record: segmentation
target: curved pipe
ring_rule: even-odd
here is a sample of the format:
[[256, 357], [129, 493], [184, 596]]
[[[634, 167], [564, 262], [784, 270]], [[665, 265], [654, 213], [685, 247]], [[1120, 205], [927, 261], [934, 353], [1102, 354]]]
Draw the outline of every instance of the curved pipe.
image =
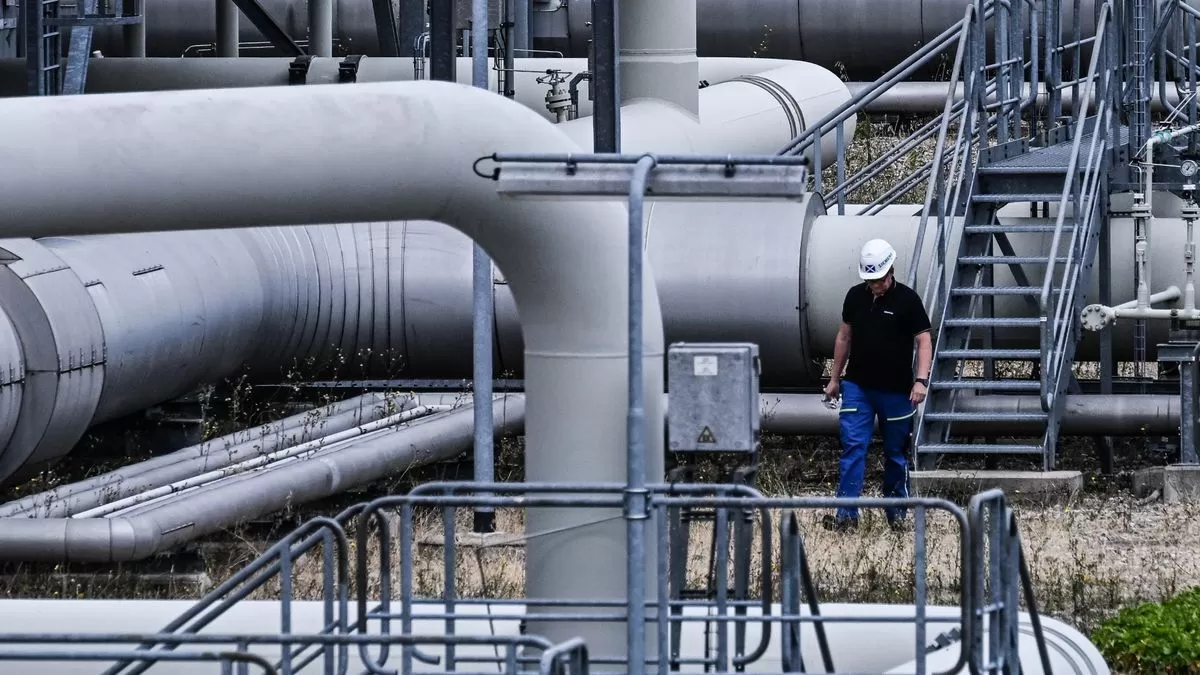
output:
[[[5, 103], [5, 116], [23, 129], [21, 136], [0, 140], [0, 150], [14, 161], [40, 168], [0, 184], [0, 197], [9, 207], [15, 237], [78, 233], [84, 222], [92, 233], [152, 231], [166, 223], [177, 229], [213, 229], [314, 222], [384, 221], [410, 217], [446, 222], [474, 238], [504, 270], [520, 313], [524, 338], [527, 396], [526, 480], [541, 482], [587, 476], [590, 481], [624, 481], [627, 346], [625, 285], [626, 253], [623, 209], [617, 204], [500, 199], [493, 184], [473, 174], [472, 162], [495, 152], [571, 152], [579, 149], [537, 114], [493, 94], [457, 84], [414, 82], [402, 84], [276, 88], [14, 99]], [[624, 597], [624, 581], [606, 562], [626, 548], [621, 521], [584, 526], [596, 513], [534, 512], [526, 524], [530, 532], [556, 531], [530, 544], [527, 589], [531, 597]], [[649, 393], [663, 391], [662, 321], [652, 273], [648, 264], [644, 304], [645, 348], [644, 385]], [[660, 397], [649, 396], [646, 413], [647, 481], [662, 481], [663, 427]], [[584, 631], [600, 654], [624, 648], [624, 628], [619, 625], [557, 625], [545, 629], [554, 635]], [[113, 120], [135, 121], [122, 134], [111, 134]], [[69, 155], [45, 154], [44, 147], [76, 147]], [[66, 129], [54, 122], [65, 115], [79, 121]], [[131, 148], [154, 148], [154, 152], [131, 155]], [[313, 171], [312, 159], [320, 157], [322, 171]], [[66, 192], [51, 188], [62, 183], [75, 186]], [[52, 184], [37, 176], [56, 175]], [[113, 180], [94, 181], [101, 172]]]
[[[818, 121], [850, 99], [846, 85], [830, 71], [805, 63], [791, 63], [775, 68], [737, 77], [699, 90], [697, 117], [669, 101], [642, 98], [623, 105], [621, 113], [621, 147], [684, 154], [773, 154], [806, 129], [809, 122]], [[586, 150], [592, 150], [593, 117], [581, 117], [557, 125], [565, 134]], [[830, 132], [821, 139], [822, 163], [828, 166], [837, 156], [836, 133]], [[856, 117], [852, 116], [842, 123], [845, 139], [853, 139], [856, 128]], [[814, 150], [810, 149], [806, 153], [811, 162]]]

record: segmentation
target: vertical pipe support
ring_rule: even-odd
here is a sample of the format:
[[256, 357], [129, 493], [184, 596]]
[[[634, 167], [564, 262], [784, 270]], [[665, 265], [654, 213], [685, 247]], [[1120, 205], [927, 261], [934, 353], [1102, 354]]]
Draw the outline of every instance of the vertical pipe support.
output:
[[1180, 365], [1180, 392], [1181, 396], [1180, 419], [1180, 463], [1185, 464], [1197, 464], [1200, 460], [1200, 455], [1197, 448], [1197, 409], [1198, 403], [1197, 399], [1196, 380], [1198, 365], [1197, 361], [1200, 357], [1200, 342], [1192, 353], [1192, 358], [1186, 363]]
[[656, 164], [655, 156], [647, 154], [639, 159], [634, 170], [629, 193], [629, 220], [628, 321], [629, 327], [627, 440], [627, 483], [624, 502], [624, 514], [627, 524], [627, 619], [628, 673], [644, 673], [646, 654], [645, 607], [646, 569], [646, 552], [644, 534], [649, 511], [648, 493], [646, 487], [645, 413], [643, 371], [643, 258], [644, 202], [649, 176]]
[[216, 51], [218, 57], [229, 58], [240, 56], [240, 12], [233, 0], [215, 0], [216, 28]]
[[309, 43], [307, 53], [313, 56], [322, 57], [333, 57], [333, 23], [334, 7], [333, 0], [308, 0]]
[[[494, 481], [494, 453], [492, 392], [493, 374], [493, 314], [492, 260], [476, 242], [473, 246], [473, 377], [474, 415], [474, 482], [489, 483]], [[473, 0], [471, 31], [472, 85], [486, 91], [489, 87], [488, 58], [488, 0]], [[475, 532], [486, 533], [494, 531], [494, 509], [488, 505], [474, 508], [473, 527]]]
[[429, 3], [429, 67], [430, 79], [435, 80], [452, 82], [456, 81], [456, 67], [457, 39], [453, 18], [453, 2], [441, 0]]
[[125, 56], [136, 58], [143, 58], [147, 57], [145, 0], [125, 0], [124, 6], [126, 16], [138, 16], [142, 19], [136, 23], [124, 25], [122, 30]]
[[617, 0], [592, 0], [594, 65], [591, 89], [594, 95], [593, 118], [593, 147], [595, 153], [617, 153], [620, 148], [620, 76], [617, 57], [620, 44], [618, 32], [619, 18]]

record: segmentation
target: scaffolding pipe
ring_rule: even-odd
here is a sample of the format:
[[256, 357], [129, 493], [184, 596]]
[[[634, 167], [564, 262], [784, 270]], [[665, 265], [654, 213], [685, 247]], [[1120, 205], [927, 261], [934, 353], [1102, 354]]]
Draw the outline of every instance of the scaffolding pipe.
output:
[[[153, 231], [168, 223], [175, 229], [220, 229], [313, 222], [377, 222], [403, 218], [423, 218], [449, 224], [478, 240], [503, 271], [521, 315], [527, 394], [526, 479], [532, 482], [575, 479], [582, 474], [599, 483], [624, 481], [625, 362], [627, 358], [624, 210], [618, 203], [505, 199], [472, 169], [475, 161], [497, 152], [579, 152], [554, 126], [520, 105], [475, 88], [438, 82], [344, 86], [299, 87], [15, 99], [4, 103], [4, 116], [23, 129], [20, 136], [0, 140], [0, 151], [12, 160], [41, 168], [0, 183], [0, 197], [10, 209], [11, 236]], [[528, 532], [555, 532], [529, 542], [526, 589], [530, 597], [624, 598], [625, 575], [607, 561], [626, 555], [621, 519], [593, 524], [597, 513], [565, 509], [530, 513]], [[647, 268], [645, 288], [645, 388], [659, 393], [663, 386], [662, 320], [653, 273]], [[598, 622], [552, 623], [538, 629], [555, 641], [582, 634], [599, 653], [619, 653], [625, 649], [624, 625]], [[663, 480], [663, 418], [658, 397], [649, 397], [646, 418], [647, 482]], [[139, 120], [120, 134], [111, 134], [111, 120], [124, 118], [135, 109]], [[74, 189], [48, 191], [47, 173]], [[43, 147], [74, 147], [75, 153], [46, 155]], [[132, 159], [130, 148], [156, 148]], [[322, 157], [322, 171], [312, 171], [311, 158]], [[101, 183], [91, 179], [100, 172], [111, 178]], [[57, 122], [65, 117], [76, 121], [67, 128]]]
[[[115, 517], [39, 518], [0, 518], [0, 560], [35, 562], [86, 562], [107, 563], [139, 560], [249, 519], [277, 512], [287, 507], [332, 496], [399, 472], [451, 458], [470, 448], [473, 438], [471, 405], [412, 420], [408, 425], [377, 430], [328, 449], [311, 458], [232, 477], [174, 497], [140, 505], [130, 512]], [[493, 405], [500, 427], [507, 431], [522, 421], [524, 400], [497, 398]]]

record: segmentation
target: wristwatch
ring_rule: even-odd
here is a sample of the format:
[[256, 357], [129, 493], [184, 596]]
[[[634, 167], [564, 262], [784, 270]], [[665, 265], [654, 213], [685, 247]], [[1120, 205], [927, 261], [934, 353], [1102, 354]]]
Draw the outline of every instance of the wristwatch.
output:
[[916, 378], [914, 382], [919, 383], [928, 388], [929, 384], [929, 382], [928, 378]]

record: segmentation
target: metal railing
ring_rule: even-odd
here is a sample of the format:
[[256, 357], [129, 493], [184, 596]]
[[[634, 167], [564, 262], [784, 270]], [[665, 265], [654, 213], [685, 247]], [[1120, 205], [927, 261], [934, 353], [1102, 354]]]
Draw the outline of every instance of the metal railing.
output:
[[[1042, 340], [1041, 401], [1044, 411], [1055, 409], [1071, 364], [1077, 332], [1077, 293], [1082, 272], [1094, 253], [1092, 231], [1101, 224], [1103, 205], [1097, 200], [1104, 191], [1107, 174], [1106, 156], [1115, 144], [1117, 136], [1114, 81], [1116, 61], [1112, 54], [1115, 36], [1111, 2], [1105, 2], [1100, 8], [1089, 69], [1083, 87], [1083, 96], [1075, 110], [1073, 127], [1074, 135], [1054, 229], [1048, 253], [1049, 258], [1040, 296]], [[1072, 202], [1071, 225], [1066, 260], [1062, 262], [1057, 291], [1052, 294], [1067, 211], [1066, 206]], [[1094, 94], [1097, 102], [1097, 115], [1088, 117], [1089, 106], [1081, 102], [1090, 101]], [[1083, 141], [1085, 137], [1091, 138], [1085, 156]]]
[[[971, 673], [1016, 673], [1021, 671], [1019, 648], [1020, 624], [1020, 597], [1024, 595], [1032, 632], [1036, 642], [1042, 673], [1052, 673], [1052, 668], [1033, 590], [1031, 577], [1023, 551], [1015, 515], [1002, 490], [994, 489], [976, 495], [969, 504], [969, 525], [971, 534], [970, 595], [973, 599], [970, 636]], [[984, 646], [985, 633], [987, 637], [986, 650]]]
[[[1047, 659], [1014, 517], [998, 489], [976, 496], [967, 513], [951, 502], [929, 498], [857, 499], [793, 497], [769, 498], [744, 485], [654, 484], [647, 486], [647, 538], [655, 554], [644, 603], [631, 603], [627, 597], [516, 598], [483, 592], [476, 597], [462, 597], [456, 583], [460, 553], [455, 522], [461, 510], [484, 506], [528, 513], [534, 509], [573, 509], [592, 513], [579, 528], [621, 518], [625, 484], [522, 484], [427, 483], [402, 496], [385, 497], [351, 507], [334, 518], [312, 518], [156, 634], [143, 635], [0, 635], [0, 660], [117, 661], [106, 673], [141, 673], [157, 662], [208, 659], [229, 666], [253, 663], [267, 673], [289, 673], [313, 666], [326, 673], [369, 672], [412, 673], [418, 661], [423, 672], [536, 672], [547, 675], [586, 675], [591, 666], [614, 666], [663, 675], [696, 665], [712, 672], [741, 671], [761, 662], [776, 638], [784, 672], [804, 672], [818, 662], [823, 673], [842, 673], [825, 631], [839, 624], [913, 624], [913, 657], [917, 673], [926, 673], [929, 625], [955, 624], [962, 633], [958, 657], [946, 674], [969, 667], [976, 673], [1011, 672], [1020, 620], [1017, 599], [1023, 591], [1043, 662]], [[823, 613], [805, 545], [800, 512], [840, 508], [906, 508], [912, 513], [913, 599], [913, 613], [897, 615]], [[705, 599], [680, 598], [673, 587], [676, 569], [691, 557], [671, 554], [678, 512], [699, 507], [714, 512], [713, 597]], [[642, 667], [631, 667], [623, 654], [590, 654], [583, 639], [569, 639], [557, 644], [537, 635], [538, 625], [625, 623], [631, 604], [641, 605], [648, 646]], [[944, 511], [958, 546], [958, 573], [945, 581], [958, 596], [958, 614], [928, 613], [928, 523], [932, 511]], [[278, 583], [280, 620], [278, 631], [231, 635], [200, 632], [252, 593], [269, 589]], [[294, 597], [292, 578], [313, 553], [320, 566], [324, 628], [302, 633], [293, 629]], [[441, 515], [441, 592], [426, 593], [418, 612], [417, 520], [424, 515]], [[752, 555], [728, 534], [731, 523], [740, 520], [761, 529], [758, 562], [766, 573], [762, 586], [731, 595], [728, 581], [731, 558]], [[55, 642], [140, 644], [134, 649], [104, 652], [52, 648], [22, 651], [16, 645]], [[702, 654], [682, 651], [679, 628], [700, 622], [715, 636]], [[483, 634], [462, 627], [463, 622], [523, 622], [518, 635], [492, 627]], [[804, 655], [798, 635], [804, 623], [812, 623], [819, 649]], [[564, 533], [561, 528], [551, 532], [527, 531], [509, 546]], [[445, 626], [439, 634], [425, 636], [414, 629], [416, 619]], [[781, 602], [775, 606], [769, 570], [778, 570]], [[759, 627], [757, 643], [747, 644], [747, 628]], [[266, 659], [263, 646], [281, 649], [277, 660]], [[769, 533], [779, 531], [778, 556]]]

